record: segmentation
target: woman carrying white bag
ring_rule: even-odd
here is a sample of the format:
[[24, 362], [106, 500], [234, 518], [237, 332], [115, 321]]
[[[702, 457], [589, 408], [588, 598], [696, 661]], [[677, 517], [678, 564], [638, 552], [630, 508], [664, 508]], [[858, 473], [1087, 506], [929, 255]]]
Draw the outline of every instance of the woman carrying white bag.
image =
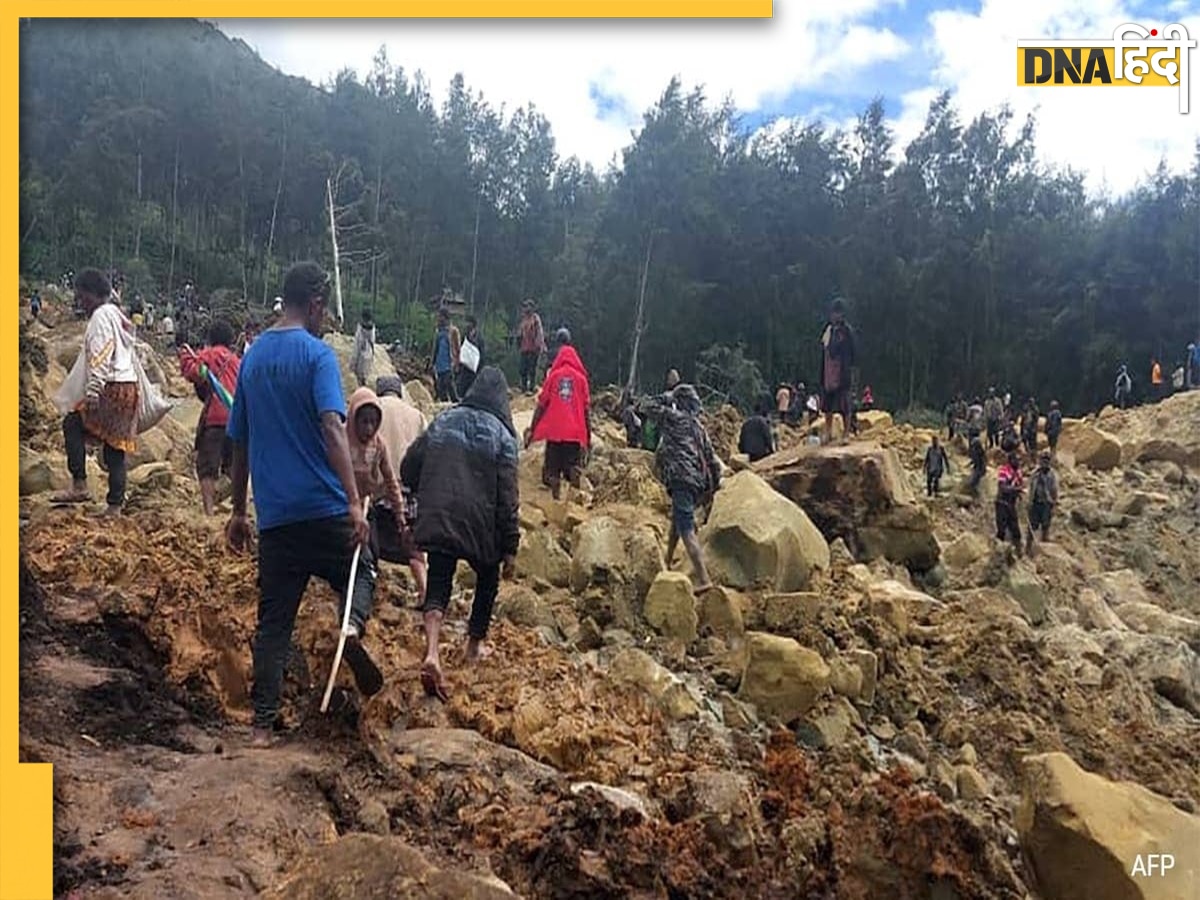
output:
[[89, 441], [102, 443], [102, 458], [109, 482], [104, 515], [120, 514], [125, 499], [126, 477], [126, 453], [136, 449], [136, 435], [158, 422], [170, 407], [149, 382], [136, 355], [133, 325], [116, 304], [111, 303], [112, 290], [108, 279], [96, 269], [82, 270], [75, 279], [75, 299], [89, 317], [80, 355], [55, 399], [56, 406], [64, 415], [63, 430], [72, 489], [51, 499], [57, 503], [81, 503], [90, 501], [86, 471], [86, 449]]

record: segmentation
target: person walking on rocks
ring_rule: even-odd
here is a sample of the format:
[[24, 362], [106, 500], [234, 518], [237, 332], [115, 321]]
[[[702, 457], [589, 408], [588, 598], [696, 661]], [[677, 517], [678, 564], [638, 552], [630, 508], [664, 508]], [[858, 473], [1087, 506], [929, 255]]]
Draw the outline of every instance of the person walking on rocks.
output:
[[1056, 448], [1063, 429], [1063, 417], [1058, 400], [1052, 400], [1045, 421], [1045, 431], [1049, 448], [1052, 456], [1056, 456]]
[[525, 445], [546, 440], [543, 482], [549, 486], [555, 501], [560, 500], [561, 484], [565, 478], [577, 491], [580, 487], [583, 461], [591, 442], [590, 390], [588, 373], [571, 342], [570, 332], [564, 328], [555, 333], [555, 344], [559, 348], [543, 382]]
[[542, 321], [532, 299], [526, 299], [522, 305], [522, 312], [519, 326], [520, 372], [521, 389], [527, 396], [534, 392], [539, 358], [546, 348]]
[[661, 441], [656, 457], [656, 467], [671, 499], [672, 509], [666, 560], [668, 569], [672, 564], [678, 543], [681, 539], [693, 565], [698, 590], [707, 589], [711, 584], [696, 531], [695, 507], [706, 505], [720, 485], [720, 466], [707, 433], [698, 418], [702, 408], [699, 396], [691, 384], [679, 384], [672, 393], [674, 403], [671, 407], [658, 402], [649, 403], [645, 413], [660, 425]]
[[195, 386], [197, 393], [204, 403], [195, 438], [196, 471], [199, 482], [203, 508], [206, 516], [213, 516], [215, 509], [216, 479], [223, 473], [229, 474], [232, 458], [232, 444], [226, 432], [230, 411], [214, 390], [209, 378], [209, 374], [220, 382], [229, 396], [235, 396], [241, 359], [231, 349], [234, 339], [233, 329], [226, 321], [218, 320], [210, 325], [206, 347], [197, 352], [188, 347], [181, 348], [179, 356], [181, 374]]
[[822, 390], [822, 407], [825, 416], [824, 439], [826, 444], [831, 441], [833, 416], [836, 411], [842, 416], [843, 436], [849, 436], [851, 421], [851, 371], [856, 359], [856, 339], [853, 331], [845, 319], [845, 301], [839, 297], [833, 300], [829, 320], [822, 331], [820, 341], [822, 348], [822, 365], [819, 382]]
[[979, 485], [986, 473], [987, 457], [979, 433], [975, 431], [970, 433], [968, 451], [972, 472], [968, 485], [968, 489], [972, 495], [977, 496]]
[[512, 579], [520, 539], [517, 435], [510, 413], [507, 382], [499, 369], [487, 365], [478, 374], [472, 388], [459, 405], [443, 412], [410, 448], [400, 469], [403, 482], [418, 493], [418, 513], [414, 534], [419, 547], [428, 553], [429, 567], [424, 612], [426, 651], [420, 674], [424, 691], [445, 701], [448, 697], [439, 651], [440, 631], [451, 596], [457, 562], [464, 559], [476, 573], [476, 587], [468, 626], [467, 659], [473, 663], [491, 653], [485, 645], [500, 578]]
[[367, 385], [369, 374], [374, 362], [374, 354], [376, 335], [376, 330], [373, 320], [373, 315], [369, 309], [364, 309], [361, 314], [361, 320], [355, 328], [352, 369], [360, 388]]
[[1024, 480], [1020, 468], [1019, 456], [1015, 451], [1008, 454], [1006, 463], [999, 468], [998, 475], [997, 494], [995, 505], [997, 539], [1001, 541], [1011, 540], [1019, 557], [1022, 547], [1018, 510], [1019, 500], [1024, 491]]
[[[377, 402], [382, 412], [379, 436], [387, 450], [388, 458], [394, 470], [398, 472], [409, 448], [425, 431], [427, 424], [424, 415], [405, 398], [402, 379], [397, 375], [377, 377], [376, 386]], [[416, 515], [416, 504], [413, 492], [401, 485], [402, 504], [401, 516], [396, 517], [390, 508], [386, 513], [376, 505], [376, 521], [382, 524], [372, 529], [377, 542], [379, 559], [408, 565], [416, 582], [419, 598], [423, 604], [427, 583], [427, 562], [424, 554], [416, 546], [412, 531]], [[389, 516], [396, 520], [391, 523], [387, 521]]]
[[988, 397], [984, 403], [984, 407], [987, 441], [987, 449], [991, 449], [998, 446], [1002, 420], [1004, 415], [1004, 405], [1002, 399], [998, 396], [994, 387], [989, 389]]
[[[283, 316], [262, 333], [242, 362], [227, 432], [234, 443], [232, 471], [232, 514], [226, 529], [228, 543], [236, 553], [247, 550], [251, 535], [247, 512], [248, 481], [252, 477], [258, 530], [259, 606], [253, 649], [254, 746], [269, 747], [278, 713], [281, 684], [297, 612], [308, 582], [315, 574], [344, 598], [350, 586], [350, 633], [344, 655], [361, 693], [370, 696], [382, 689], [383, 677], [361, 642], [373, 602], [376, 574], [369, 542], [369, 527], [358, 489], [344, 425], [346, 411], [337, 356], [318, 336], [325, 318], [330, 288], [330, 276], [312, 261], [293, 264], [284, 278]], [[348, 585], [355, 545], [363, 545], [354, 585]]]
[[85, 269], [75, 279], [75, 302], [83, 308], [88, 318], [78, 365], [84, 366], [78, 392], [64, 399], [70, 411], [65, 415], [62, 425], [69, 472], [72, 478], [72, 490], [52, 498], [55, 503], [83, 503], [91, 500], [87, 486], [86, 465], [87, 443], [99, 441], [102, 446], [102, 460], [109, 476], [105, 515], [119, 515], [124, 504], [126, 484], [126, 454], [136, 449], [137, 417], [139, 398], [133, 325], [111, 299], [113, 294], [109, 281], [98, 269]]
[[944, 448], [940, 443], [936, 433], [931, 440], [931, 444], [927, 449], [924, 460], [924, 469], [926, 477], [927, 496], [934, 497], [939, 496], [940, 480], [949, 467], [949, 461]]
[[1053, 513], [1058, 501], [1058, 483], [1056, 474], [1051, 467], [1051, 451], [1045, 450], [1040, 454], [1038, 467], [1031, 480], [1029, 519], [1030, 530], [1027, 539], [1027, 552], [1032, 555], [1034, 551], [1034, 532], [1040, 530], [1042, 543], [1049, 540], [1049, 531]]
[[459, 398], [456, 391], [455, 374], [459, 366], [460, 334], [457, 328], [451, 323], [449, 310], [443, 306], [437, 312], [437, 326], [434, 337], [430, 365], [435, 377], [435, 399], [440, 402], [457, 402]]

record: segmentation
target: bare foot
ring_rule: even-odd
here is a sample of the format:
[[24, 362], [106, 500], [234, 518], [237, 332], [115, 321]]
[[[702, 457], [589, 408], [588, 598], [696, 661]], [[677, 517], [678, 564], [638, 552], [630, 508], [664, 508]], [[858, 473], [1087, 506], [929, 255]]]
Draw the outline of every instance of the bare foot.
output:
[[435, 658], [426, 658], [422, 665], [420, 676], [423, 688], [428, 696], [434, 697], [444, 702], [448, 702], [448, 695], [440, 662]]
[[252, 731], [250, 747], [254, 749], [267, 749], [273, 746], [274, 742], [274, 735], [270, 728], [255, 726]]
[[468, 640], [466, 655], [468, 662], [475, 663], [479, 662], [492, 656], [494, 652], [493, 647], [478, 640], [473, 638]]

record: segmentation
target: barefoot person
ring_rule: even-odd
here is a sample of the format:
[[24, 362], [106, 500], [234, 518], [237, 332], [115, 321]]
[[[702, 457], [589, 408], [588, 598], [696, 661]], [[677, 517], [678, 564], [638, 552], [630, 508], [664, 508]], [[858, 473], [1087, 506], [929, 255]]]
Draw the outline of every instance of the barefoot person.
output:
[[356, 482], [360, 496], [373, 498], [369, 517], [372, 553], [377, 560], [383, 558], [411, 566], [423, 599], [425, 582], [423, 556], [417, 548], [406, 520], [406, 507], [397, 473], [398, 465], [392, 461], [391, 453], [382, 433], [383, 409], [380, 400], [370, 388], [362, 387], [351, 394], [346, 431]]
[[200, 488], [203, 508], [206, 516], [214, 515], [216, 482], [220, 474], [230, 472], [233, 445], [226, 432], [230, 411], [214, 391], [208, 373], [217, 378], [230, 396], [235, 395], [240, 362], [239, 358], [231, 349], [234, 339], [233, 328], [226, 322], [218, 319], [209, 328], [207, 346], [197, 352], [188, 347], [180, 348], [179, 359], [182, 375], [193, 384], [204, 403], [195, 437], [196, 470]]
[[555, 336], [555, 345], [559, 348], [543, 382], [525, 445], [542, 440], [546, 441], [543, 482], [549, 485], [555, 501], [560, 500], [561, 484], [564, 479], [576, 490], [580, 488], [583, 459], [591, 443], [590, 391], [588, 373], [571, 342], [570, 332], [562, 327]]
[[350, 618], [351, 636], [346, 640], [345, 658], [362, 693], [369, 696], [382, 689], [382, 675], [360, 642], [373, 601], [375, 574], [367, 524], [357, 486], [344, 426], [345, 408], [338, 362], [333, 350], [319, 338], [329, 296], [330, 277], [314, 262], [295, 263], [284, 278], [283, 316], [260, 336], [242, 363], [227, 432], [234, 443], [232, 474], [233, 512], [226, 529], [229, 544], [237, 553], [246, 550], [250, 537], [247, 507], [248, 479], [252, 477], [257, 520], [260, 600], [253, 649], [254, 746], [269, 746], [277, 717], [281, 685], [297, 612], [309, 580], [314, 575], [326, 581], [345, 600], [355, 546], [363, 545], [352, 595]]
[[56, 503], [77, 503], [90, 501], [86, 477], [86, 447], [89, 440], [101, 442], [104, 465], [108, 472], [107, 515], [120, 514], [124, 502], [126, 483], [126, 453], [136, 449], [138, 389], [134, 347], [133, 325], [110, 299], [113, 291], [109, 282], [96, 268], [79, 272], [74, 282], [76, 303], [89, 316], [81, 352], [85, 373], [82, 397], [65, 398], [76, 407], [62, 420], [69, 473], [72, 478], [72, 490], [52, 498]]
[[[389, 460], [397, 474], [409, 448], [426, 429], [427, 424], [423, 414], [404, 397], [403, 381], [397, 376], [380, 376], [376, 382], [377, 401], [382, 411], [382, 421], [379, 431], [380, 437], [387, 448]], [[401, 486], [403, 501], [403, 525], [398, 525], [394, 536], [387, 528], [386, 515], [376, 506], [383, 527], [374, 530], [380, 542], [380, 559], [408, 565], [416, 582], [420, 606], [424, 603], [427, 581], [427, 565], [424, 553], [417, 547], [412, 534], [416, 505], [412, 491]]]
[[418, 515], [414, 533], [418, 546], [428, 553], [428, 586], [423, 610], [427, 647], [420, 678], [426, 692], [445, 701], [448, 695], [439, 653], [439, 638], [458, 560], [465, 560], [476, 573], [475, 593], [468, 629], [467, 659], [474, 662], [489, 652], [483, 643], [487, 635], [501, 575], [512, 579], [519, 542], [518, 444], [509, 406], [507, 382], [499, 369], [488, 366], [479, 372], [467, 396], [458, 405], [440, 414], [408, 451], [401, 472], [404, 483], [417, 489]]

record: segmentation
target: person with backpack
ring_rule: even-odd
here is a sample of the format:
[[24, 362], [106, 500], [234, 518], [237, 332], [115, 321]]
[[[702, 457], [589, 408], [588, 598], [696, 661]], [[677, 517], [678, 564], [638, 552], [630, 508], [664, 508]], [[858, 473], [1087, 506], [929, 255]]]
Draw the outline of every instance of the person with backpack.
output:
[[1019, 455], [1015, 452], [1007, 454], [1007, 461], [998, 470], [997, 494], [995, 505], [996, 527], [997, 539], [1001, 541], [1011, 540], [1019, 557], [1022, 551], [1022, 543], [1019, 524], [1018, 505], [1024, 490], [1024, 479], [1020, 469]]
[[525, 445], [542, 440], [546, 441], [543, 482], [549, 486], [555, 501], [560, 500], [561, 484], [564, 477], [576, 490], [580, 489], [583, 460], [591, 442], [590, 390], [588, 373], [571, 342], [570, 332], [563, 327], [555, 334], [555, 345], [559, 348], [543, 382]]
[[400, 470], [404, 484], [417, 492], [418, 511], [414, 532], [417, 546], [428, 554], [428, 585], [423, 610], [426, 650], [420, 677], [425, 693], [445, 701], [449, 698], [439, 652], [440, 629], [451, 598], [457, 562], [465, 560], [475, 573], [475, 591], [467, 632], [466, 658], [474, 664], [491, 654], [485, 643], [501, 578], [512, 580], [520, 541], [518, 467], [518, 440], [510, 411], [507, 381], [499, 368], [484, 366], [461, 404], [442, 412], [408, 451]]
[[1027, 539], [1027, 551], [1031, 556], [1034, 551], [1034, 532], [1040, 530], [1042, 543], [1049, 541], [1049, 531], [1053, 513], [1058, 501], [1058, 484], [1057, 477], [1051, 466], [1051, 453], [1043, 450], [1039, 457], [1038, 467], [1032, 478], [1030, 495], [1029, 522], [1030, 529]]
[[949, 461], [944, 448], [940, 443], [936, 434], [931, 437], [931, 444], [927, 449], [924, 460], [924, 471], [926, 476], [927, 496], [932, 497], [938, 496], [940, 487], [940, 481], [943, 475], [949, 468]]
[[1114, 403], [1120, 409], [1124, 410], [1130, 405], [1132, 392], [1132, 379], [1128, 372], [1126, 364], [1122, 364], [1119, 369], [1114, 388]]
[[1051, 455], [1055, 455], [1058, 442], [1063, 429], [1063, 416], [1058, 401], [1052, 400], [1045, 422], [1045, 432]]
[[968, 485], [968, 489], [972, 495], [977, 496], [979, 485], [986, 473], [987, 456], [978, 432], [971, 432], [969, 436], [968, 455], [971, 465], [972, 473]]
[[832, 301], [829, 319], [822, 330], [819, 341], [822, 352], [822, 363], [819, 382], [822, 394], [822, 408], [824, 412], [824, 443], [832, 441], [832, 424], [834, 412], [841, 414], [844, 438], [848, 439], [851, 429], [851, 395], [852, 369], [856, 361], [856, 339], [854, 331], [845, 319], [845, 302], [840, 296]]
[[440, 402], [457, 402], [459, 398], [456, 389], [455, 374], [460, 364], [459, 358], [461, 341], [459, 330], [451, 323], [449, 309], [441, 306], [437, 314], [437, 325], [433, 342], [430, 367], [435, 377], [435, 399]]
[[681, 539], [693, 565], [697, 591], [712, 587], [696, 531], [695, 507], [707, 505], [720, 485], [720, 467], [707, 432], [698, 418], [702, 409], [700, 398], [694, 387], [687, 383], [678, 385], [672, 392], [673, 405], [669, 406], [657, 401], [650, 401], [645, 408], [645, 416], [657, 423], [661, 429], [661, 443], [656, 455], [656, 469], [671, 499], [672, 511], [666, 558], [668, 569], [672, 564], [678, 543]]
[[209, 377], [215, 377], [230, 398], [235, 397], [241, 360], [232, 349], [234, 335], [232, 327], [224, 320], [216, 320], [209, 327], [207, 346], [197, 352], [188, 347], [180, 348], [179, 359], [182, 376], [193, 384], [197, 395], [204, 404], [198, 424], [194, 445], [196, 460], [195, 464], [205, 516], [214, 515], [216, 482], [220, 474], [230, 474], [233, 446], [226, 432], [230, 410], [214, 389]]
[[530, 298], [523, 301], [520, 321], [518, 325], [520, 357], [520, 375], [521, 389], [527, 396], [534, 392], [539, 358], [546, 349], [545, 339], [542, 321], [536, 310], [534, 300]]
[[987, 442], [987, 448], [992, 449], [998, 445], [1004, 410], [1003, 400], [998, 396], [994, 387], [988, 390], [988, 396], [984, 404], [984, 408]]

